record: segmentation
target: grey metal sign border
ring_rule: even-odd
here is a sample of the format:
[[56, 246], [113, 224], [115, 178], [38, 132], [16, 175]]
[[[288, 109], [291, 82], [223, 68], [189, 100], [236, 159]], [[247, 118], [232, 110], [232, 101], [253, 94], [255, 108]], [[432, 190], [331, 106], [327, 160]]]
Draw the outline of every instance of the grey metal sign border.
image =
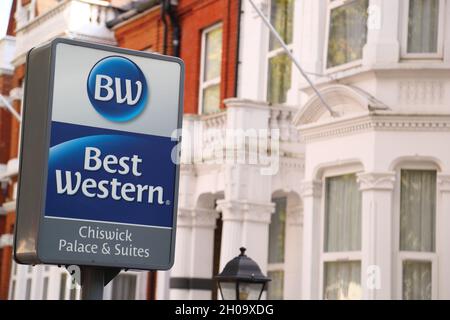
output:
[[[179, 130], [182, 128], [184, 92], [184, 86], [185, 68], [184, 63], [180, 58], [145, 52], [132, 50], [63, 38], [57, 38], [40, 47], [32, 48], [27, 55], [27, 68], [29, 67], [29, 63], [32, 53], [39, 50], [50, 50], [50, 61], [43, 61], [49, 63], [48, 82], [47, 90], [31, 93], [28, 69], [26, 75], [22, 116], [22, 126], [21, 131], [22, 139], [20, 148], [19, 179], [23, 178], [24, 166], [24, 160], [22, 156], [25, 152], [33, 152], [24, 149], [28, 142], [26, 140], [27, 122], [28, 118], [26, 109], [28, 100], [36, 98], [36, 95], [40, 95], [41, 104], [44, 100], [46, 102], [42, 105], [33, 107], [43, 110], [47, 110], [44, 137], [45, 144], [39, 148], [43, 148], [43, 172], [37, 178], [41, 189], [36, 197], [35, 201], [40, 200], [39, 209], [39, 213], [32, 217], [39, 221], [21, 221], [22, 217], [20, 213], [24, 204], [20, 201], [24, 186], [20, 182], [17, 190], [16, 211], [16, 219], [14, 239], [14, 248], [13, 252], [15, 261], [20, 264], [44, 264], [65, 265], [60, 261], [41, 261], [38, 250], [38, 241], [45, 217], [45, 203], [47, 187], [48, 163], [50, 144], [50, 139], [51, 119], [53, 107], [53, 96], [55, 69], [56, 48], [58, 44], [64, 44], [77, 46], [114, 53], [147, 58], [178, 63], [180, 67], [180, 79], [177, 126]], [[131, 265], [125, 266], [97, 263], [91, 263], [84, 261], [79, 265], [87, 265], [105, 267], [120, 267], [125, 269], [148, 270], [168, 270], [173, 266], [174, 262], [176, 234], [179, 180], [180, 164], [176, 163], [174, 187], [175, 187], [173, 206], [173, 224], [170, 249], [171, 248], [169, 264], [165, 266], [151, 265], [147, 268]], [[25, 253], [21, 253], [19, 258], [17, 253], [18, 227], [29, 222], [29, 232], [34, 235], [34, 252]], [[181, 142], [181, 136], [178, 141]], [[106, 222], [113, 224], [115, 222]], [[26, 182], [31, 178], [27, 178]], [[38, 170], [42, 168], [35, 168]]]

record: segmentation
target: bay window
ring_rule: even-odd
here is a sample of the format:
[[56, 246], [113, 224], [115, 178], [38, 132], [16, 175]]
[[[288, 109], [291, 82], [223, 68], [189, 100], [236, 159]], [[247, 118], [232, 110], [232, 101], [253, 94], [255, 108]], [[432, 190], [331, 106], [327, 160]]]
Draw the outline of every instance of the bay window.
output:
[[400, 188], [400, 256], [402, 299], [417, 300], [431, 299], [433, 290], [433, 278], [435, 274], [436, 262], [435, 244], [436, 240], [436, 171], [432, 170], [401, 170]]
[[325, 199], [324, 242], [322, 258], [323, 266], [323, 295], [324, 299], [361, 299], [361, 293], [361, 195], [355, 174], [349, 174], [338, 176], [325, 178]]
[[367, 40], [367, 21], [368, 15], [367, 11], [369, 2], [368, 0], [330, 0], [328, 8], [328, 35], [326, 61], [326, 68], [328, 69], [354, 62], [362, 59], [363, 48]]
[[[268, 64], [267, 83], [267, 100], [272, 103], [285, 103], [287, 99], [287, 93], [291, 85], [291, 76], [292, 62], [274, 36], [270, 33], [269, 40]], [[293, 20], [294, 0], [271, 0], [270, 5], [270, 21], [286, 44], [291, 48], [293, 37]]]
[[220, 88], [221, 76], [222, 54], [222, 24], [218, 24], [214, 26], [206, 29], [202, 33], [201, 65], [200, 76], [200, 98], [199, 109], [201, 114], [210, 114], [220, 111]]
[[408, 0], [405, 10], [406, 30], [404, 31], [403, 52], [404, 56], [412, 58], [425, 58], [442, 57], [443, 28], [444, 22], [445, 1], [441, 0]]
[[272, 199], [275, 204], [275, 212], [271, 217], [271, 222], [269, 226], [269, 237], [268, 270], [268, 277], [273, 280], [268, 283], [267, 299], [274, 300], [283, 299], [284, 283], [285, 242], [286, 228], [286, 218], [287, 198], [285, 197]]

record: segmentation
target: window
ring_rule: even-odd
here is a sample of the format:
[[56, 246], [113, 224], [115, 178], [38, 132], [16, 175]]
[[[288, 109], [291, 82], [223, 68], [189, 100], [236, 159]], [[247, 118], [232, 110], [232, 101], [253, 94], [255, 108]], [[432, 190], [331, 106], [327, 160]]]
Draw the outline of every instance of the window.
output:
[[361, 195], [355, 174], [350, 174], [339, 176], [326, 178], [325, 185], [325, 210], [324, 233], [324, 252], [322, 257], [324, 274], [323, 275], [324, 290], [323, 295], [325, 299], [361, 299]]
[[362, 59], [363, 48], [366, 43], [367, 37], [368, 0], [354, 0], [350, 1], [338, 0], [330, 1], [329, 8], [329, 19], [328, 38], [326, 64], [327, 69], [339, 66]]
[[436, 218], [436, 171], [432, 170], [401, 170], [400, 189], [400, 260], [402, 271], [402, 298], [411, 300], [424, 299], [432, 299], [432, 292], [433, 268], [435, 264]]
[[415, 58], [442, 57], [443, 27], [444, 19], [443, 15], [445, 10], [444, 5], [444, 1], [440, 0], [409, 0], [405, 9], [405, 17], [407, 22], [402, 53], [408, 57]]
[[275, 202], [275, 212], [271, 217], [271, 222], [269, 228], [269, 232], [268, 277], [272, 279], [268, 286], [267, 298], [271, 300], [283, 299], [284, 281], [284, 267], [285, 245], [286, 214], [287, 199], [284, 196], [283, 198], [276, 198], [272, 200]]
[[134, 274], [120, 274], [113, 280], [112, 285], [111, 300], [136, 300], [136, 292], [137, 276]]
[[222, 25], [218, 24], [203, 31], [202, 38], [201, 78], [200, 83], [200, 107], [199, 109], [202, 114], [211, 114], [220, 111], [220, 87], [221, 75], [222, 53]]
[[[284, 52], [284, 50], [272, 34], [270, 34], [269, 41], [268, 66], [267, 95], [267, 100], [271, 103], [285, 103], [287, 99], [287, 93], [291, 86], [291, 75], [292, 63], [289, 57]], [[294, 0], [272, 0], [270, 8], [270, 21], [287, 45], [292, 49], [293, 31], [293, 20]]]

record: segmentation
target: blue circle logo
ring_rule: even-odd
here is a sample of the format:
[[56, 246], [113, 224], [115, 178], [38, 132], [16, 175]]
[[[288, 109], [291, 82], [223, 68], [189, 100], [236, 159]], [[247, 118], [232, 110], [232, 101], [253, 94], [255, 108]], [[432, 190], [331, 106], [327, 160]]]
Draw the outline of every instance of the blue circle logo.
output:
[[144, 75], [140, 68], [133, 62], [126, 58], [118, 56], [111, 56], [103, 59], [96, 63], [89, 73], [87, 84], [87, 90], [90, 102], [97, 112], [110, 121], [119, 122], [123, 122], [132, 120], [142, 113], [146, 105], [148, 97], [148, 89], [146, 80]]

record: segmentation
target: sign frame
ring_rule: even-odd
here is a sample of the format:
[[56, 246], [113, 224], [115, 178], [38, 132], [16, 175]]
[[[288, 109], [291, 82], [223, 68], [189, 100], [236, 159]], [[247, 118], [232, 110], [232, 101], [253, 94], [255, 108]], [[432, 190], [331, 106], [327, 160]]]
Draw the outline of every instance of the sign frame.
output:
[[[182, 129], [184, 90], [184, 82], [185, 70], [184, 63], [180, 58], [152, 53], [132, 50], [81, 41], [64, 38], [57, 38], [41, 46], [33, 48], [27, 53], [27, 58], [22, 118], [19, 171], [19, 181], [17, 189], [16, 212], [16, 222], [14, 236], [14, 260], [20, 264], [78, 265], [143, 270], [168, 270], [174, 265], [177, 218], [180, 166], [179, 161], [174, 164], [175, 168], [172, 221], [172, 226], [169, 263], [165, 265], [154, 265], [144, 266], [131, 264], [127, 265], [85, 261], [65, 263], [61, 261], [42, 258], [39, 251], [39, 243], [45, 218], [50, 146], [50, 136], [52, 125], [52, 118], [55, 77], [56, 52], [58, 44], [72, 45], [97, 50], [105, 51], [109, 53], [147, 58], [176, 63], [180, 66], [177, 127], [178, 131]], [[181, 135], [177, 141], [175, 148], [179, 148], [181, 143]], [[115, 224], [111, 220], [110, 224]]]

